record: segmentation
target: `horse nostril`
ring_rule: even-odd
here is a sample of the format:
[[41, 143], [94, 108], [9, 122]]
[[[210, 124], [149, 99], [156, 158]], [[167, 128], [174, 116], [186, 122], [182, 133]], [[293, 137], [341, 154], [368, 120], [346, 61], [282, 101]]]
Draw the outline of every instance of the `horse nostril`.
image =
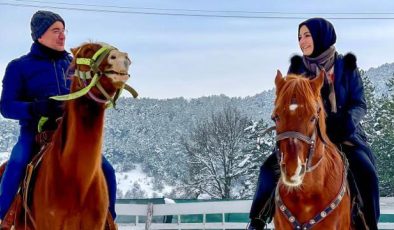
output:
[[302, 164], [301, 169], [299, 175], [303, 175], [305, 173], [306, 169], [306, 165], [304, 164]]

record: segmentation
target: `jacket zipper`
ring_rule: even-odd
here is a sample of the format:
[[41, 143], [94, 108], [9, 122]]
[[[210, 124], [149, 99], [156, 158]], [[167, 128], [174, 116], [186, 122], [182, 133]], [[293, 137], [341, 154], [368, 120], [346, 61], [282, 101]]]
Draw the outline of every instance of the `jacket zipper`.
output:
[[55, 74], [56, 80], [58, 88], [58, 95], [60, 95], [61, 91], [60, 90], [60, 86], [58, 76], [56, 65], [54, 60], [53, 59], [53, 63]]
[[64, 85], [64, 87], [68, 89], [66, 82], [67, 78], [66, 80], [66, 73], [63, 67], [62, 68], [63, 79], [64, 83], [63, 81]]

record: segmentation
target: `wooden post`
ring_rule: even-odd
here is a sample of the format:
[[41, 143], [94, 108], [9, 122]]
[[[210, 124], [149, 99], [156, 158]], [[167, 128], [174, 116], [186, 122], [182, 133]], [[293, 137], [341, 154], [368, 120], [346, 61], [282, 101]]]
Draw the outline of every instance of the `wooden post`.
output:
[[149, 203], [147, 207], [148, 211], [147, 209], [146, 223], [145, 226], [145, 230], [150, 230], [151, 228], [152, 219], [153, 215], [153, 203]]

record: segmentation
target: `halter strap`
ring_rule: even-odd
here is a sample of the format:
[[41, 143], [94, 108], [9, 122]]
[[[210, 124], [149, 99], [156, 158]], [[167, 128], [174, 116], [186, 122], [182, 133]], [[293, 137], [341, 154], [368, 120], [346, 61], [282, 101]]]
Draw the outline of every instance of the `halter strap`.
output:
[[91, 57], [93, 58], [77, 58], [76, 60], [76, 64], [83, 65], [87, 65], [91, 67], [91, 68], [94, 72], [98, 72], [98, 67], [104, 59], [107, 54], [111, 51], [117, 49], [111, 46], [103, 46]]
[[275, 137], [276, 141], [278, 141], [289, 138], [295, 138], [303, 141], [307, 143], [308, 144], [314, 144], [315, 140], [315, 132], [312, 136], [312, 138], [309, 137], [301, 133], [293, 131], [288, 131], [279, 134]]
[[92, 87], [96, 85], [98, 82], [100, 76], [98, 67], [104, 59], [109, 52], [115, 49], [117, 49], [111, 46], [103, 46], [91, 57], [93, 58], [76, 58], [76, 64], [79, 65], [88, 65], [91, 69], [88, 71], [80, 71], [79, 69], [75, 70], [74, 76], [76, 76], [84, 80], [90, 79], [91, 77], [91, 71], [95, 72], [93, 78], [89, 84], [80, 90], [69, 94], [50, 97], [52, 99], [61, 101], [72, 100], [80, 97], [88, 93]]
[[[90, 58], [76, 58], [76, 65], [86, 65], [90, 67], [90, 71], [82, 71], [78, 69], [75, 70], [74, 75], [75, 76], [83, 80], [84, 84], [83, 88], [75, 92], [69, 94], [49, 97], [54, 100], [63, 101], [72, 100], [78, 98], [87, 94], [94, 100], [100, 103], [106, 103], [106, 107], [115, 107], [116, 100], [119, 96], [122, 89], [124, 88], [131, 93], [134, 98], [138, 97], [138, 93], [130, 86], [125, 84], [123, 88], [116, 91], [114, 99], [111, 97], [99, 83], [99, 78], [102, 76], [98, 67], [104, 59], [111, 51], [117, 48], [110, 46], [103, 46]], [[100, 99], [93, 95], [90, 91], [95, 85], [104, 96], [107, 100]], [[92, 79], [88, 85], [84, 81]], [[92, 71], [95, 74], [92, 78]]]
[[[309, 137], [299, 132], [293, 131], [288, 131], [278, 134], [277, 134], [276, 138], [275, 136], [276, 142], [289, 138], [295, 138], [301, 140], [310, 145], [307, 159], [306, 160], [306, 172], [310, 172], [316, 168], [319, 164], [321, 162], [322, 158], [313, 166], [312, 165], [312, 160], [316, 145], [315, 146], [316, 140], [316, 133], [317, 133], [316, 129], [315, 129], [311, 137]], [[277, 147], [276, 151], [278, 155], [278, 159], [281, 159], [281, 156], [279, 154], [279, 147]]]
[[72, 100], [80, 97], [88, 93], [93, 86], [95, 86], [99, 79], [99, 77], [96, 73], [89, 84], [90, 85], [88, 85], [80, 90], [69, 94], [64, 95], [54, 96], [50, 97], [50, 98], [55, 100], [62, 101]]

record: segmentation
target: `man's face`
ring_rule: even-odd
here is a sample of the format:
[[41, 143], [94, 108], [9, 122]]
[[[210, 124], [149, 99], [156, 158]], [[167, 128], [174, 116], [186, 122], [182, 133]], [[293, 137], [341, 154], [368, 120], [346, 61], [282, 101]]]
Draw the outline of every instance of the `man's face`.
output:
[[41, 44], [50, 48], [59, 51], [64, 51], [66, 32], [64, 26], [60, 21], [57, 21], [51, 25], [46, 31], [38, 40]]

